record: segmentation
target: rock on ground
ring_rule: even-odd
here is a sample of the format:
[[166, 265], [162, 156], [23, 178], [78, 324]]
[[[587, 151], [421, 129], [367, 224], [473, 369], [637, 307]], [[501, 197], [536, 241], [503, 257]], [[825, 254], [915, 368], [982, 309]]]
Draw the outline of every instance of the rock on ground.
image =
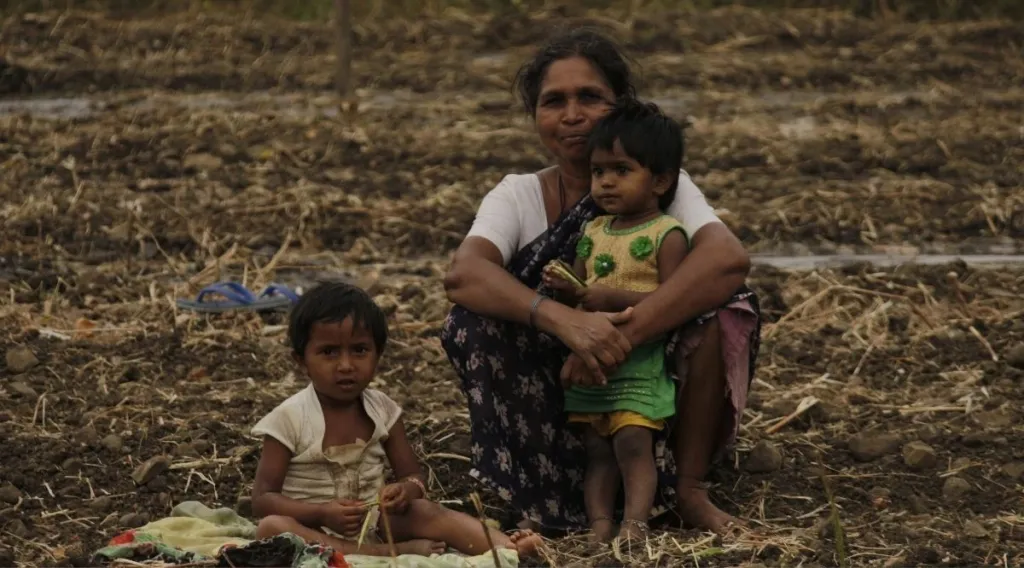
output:
[[848, 447], [855, 458], [863, 462], [875, 460], [883, 456], [891, 454], [897, 451], [901, 441], [898, 435], [892, 434], [870, 433], [862, 433], [856, 435], [849, 440]]
[[773, 444], [767, 441], [762, 441], [757, 444], [753, 448], [746, 459], [745, 466], [748, 471], [752, 473], [767, 473], [776, 471], [781, 468], [783, 461], [783, 457], [779, 449]]
[[918, 470], [929, 469], [934, 468], [937, 464], [937, 458], [936, 451], [932, 447], [925, 443], [920, 441], [914, 441], [904, 445], [902, 453], [905, 464], [909, 467]]
[[28, 347], [22, 346], [17, 346], [8, 350], [6, 354], [6, 365], [8, 370], [14, 374], [20, 374], [38, 365], [39, 361], [34, 354]]
[[943, 496], [947, 501], [954, 502], [959, 500], [966, 494], [971, 491], [972, 487], [967, 481], [959, 477], [953, 476], [946, 479], [942, 489]]

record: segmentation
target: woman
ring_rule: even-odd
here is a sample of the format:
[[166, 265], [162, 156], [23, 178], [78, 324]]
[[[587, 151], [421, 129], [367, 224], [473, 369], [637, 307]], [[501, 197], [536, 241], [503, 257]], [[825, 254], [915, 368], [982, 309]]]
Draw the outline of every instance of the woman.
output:
[[664, 285], [630, 310], [613, 315], [577, 311], [549, 299], [550, 291], [541, 285], [542, 268], [555, 257], [571, 263], [582, 224], [599, 212], [590, 196], [590, 170], [585, 150], [587, 134], [617, 99], [635, 96], [629, 65], [616, 45], [598, 32], [577, 30], [554, 39], [521, 68], [515, 83], [525, 109], [533, 118], [540, 139], [557, 164], [534, 174], [507, 176], [484, 197], [471, 230], [456, 252], [444, 285], [454, 305], [445, 323], [441, 341], [460, 379], [470, 407], [474, 476], [491, 486], [524, 516], [523, 528], [573, 529], [585, 523], [581, 488], [586, 454], [576, 434], [565, 426], [561, 378], [576, 384], [603, 382], [604, 370], [622, 362], [632, 347], [666, 332], [673, 335], [666, 356], [672, 358], [680, 384], [677, 423], [657, 440], [660, 498], [692, 526], [720, 532], [736, 520], [713, 505], [702, 482], [713, 459], [735, 438], [758, 348], [760, 318], [755, 295], [744, 287], [750, 261], [739, 241], [718, 218], [685, 172], [681, 174], [676, 199], [668, 212], [682, 222], [692, 248], [680, 267]]

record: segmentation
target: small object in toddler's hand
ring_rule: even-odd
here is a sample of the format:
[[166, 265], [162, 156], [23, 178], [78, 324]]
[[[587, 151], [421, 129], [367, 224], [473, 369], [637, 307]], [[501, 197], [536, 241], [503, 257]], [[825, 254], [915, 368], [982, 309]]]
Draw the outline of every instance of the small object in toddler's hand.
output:
[[572, 284], [578, 289], [587, 288], [586, 283], [580, 279], [570, 265], [560, 259], [554, 259], [548, 264], [554, 273], [570, 282]]

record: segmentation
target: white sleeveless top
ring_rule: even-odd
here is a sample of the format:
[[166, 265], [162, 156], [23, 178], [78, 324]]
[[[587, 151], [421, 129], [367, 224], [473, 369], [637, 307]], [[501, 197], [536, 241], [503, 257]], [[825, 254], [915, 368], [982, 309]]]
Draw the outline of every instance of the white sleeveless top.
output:
[[[482, 237], [493, 243], [501, 252], [504, 265], [508, 264], [514, 254], [529, 244], [548, 229], [540, 178], [534, 174], [508, 174], [485, 195], [477, 211], [474, 222], [466, 237]], [[666, 213], [680, 221], [687, 236], [690, 241], [696, 232], [707, 224], [721, 221], [686, 171], [681, 171], [675, 198]]]

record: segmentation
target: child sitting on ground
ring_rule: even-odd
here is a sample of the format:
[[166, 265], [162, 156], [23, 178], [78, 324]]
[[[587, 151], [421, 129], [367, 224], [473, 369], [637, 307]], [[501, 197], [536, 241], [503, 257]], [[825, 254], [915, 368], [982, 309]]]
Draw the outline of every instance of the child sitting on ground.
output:
[[[626, 100], [600, 121], [590, 135], [591, 197], [608, 214], [596, 217], [585, 225], [577, 247], [573, 272], [586, 286], [572, 285], [570, 275], [560, 274], [552, 264], [545, 268], [544, 280], [565, 302], [591, 311], [619, 312], [637, 304], [671, 275], [687, 254], [688, 244], [680, 222], [662, 212], [672, 202], [680, 173], [683, 150], [682, 128], [654, 105]], [[658, 484], [653, 451], [653, 431], [662, 430], [675, 411], [675, 386], [666, 369], [664, 338], [633, 348], [627, 360], [608, 376], [606, 385], [567, 388], [564, 399], [569, 422], [582, 425], [588, 460], [584, 481], [585, 505], [594, 540], [608, 541], [615, 535], [613, 513], [621, 475], [624, 487], [624, 516], [618, 537], [638, 537], [646, 532]]]
[[[389, 334], [384, 313], [363, 290], [343, 283], [326, 283], [303, 295], [291, 313], [288, 332], [294, 358], [310, 380], [309, 386], [281, 403], [251, 430], [264, 439], [254, 482], [252, 504], [255, 515], [263, 516], [256, 533], [260, 539], [288, 532], [347, 554], [388, 556], [390, 547], [382, 542], [381, 508], [388, 516], [390, 530], [399, 555], [443, 553], [447, 545], [466, 555], [477, 555], [489, 550], [480, 520], [427, 500], [421, 470], [406, 435], [399, 406], [383, 392], [369, 388]], [[510, 536], [488, 528], [494, 546], [516, 549], [520, 557], [534, 553], [541, 537], [523, 530]], [[356, 544], [366, 516], [370, 515], [368, 534], [361, 547]], [[385, 486], [385, 462], [389, 463], [397, 481]]]

